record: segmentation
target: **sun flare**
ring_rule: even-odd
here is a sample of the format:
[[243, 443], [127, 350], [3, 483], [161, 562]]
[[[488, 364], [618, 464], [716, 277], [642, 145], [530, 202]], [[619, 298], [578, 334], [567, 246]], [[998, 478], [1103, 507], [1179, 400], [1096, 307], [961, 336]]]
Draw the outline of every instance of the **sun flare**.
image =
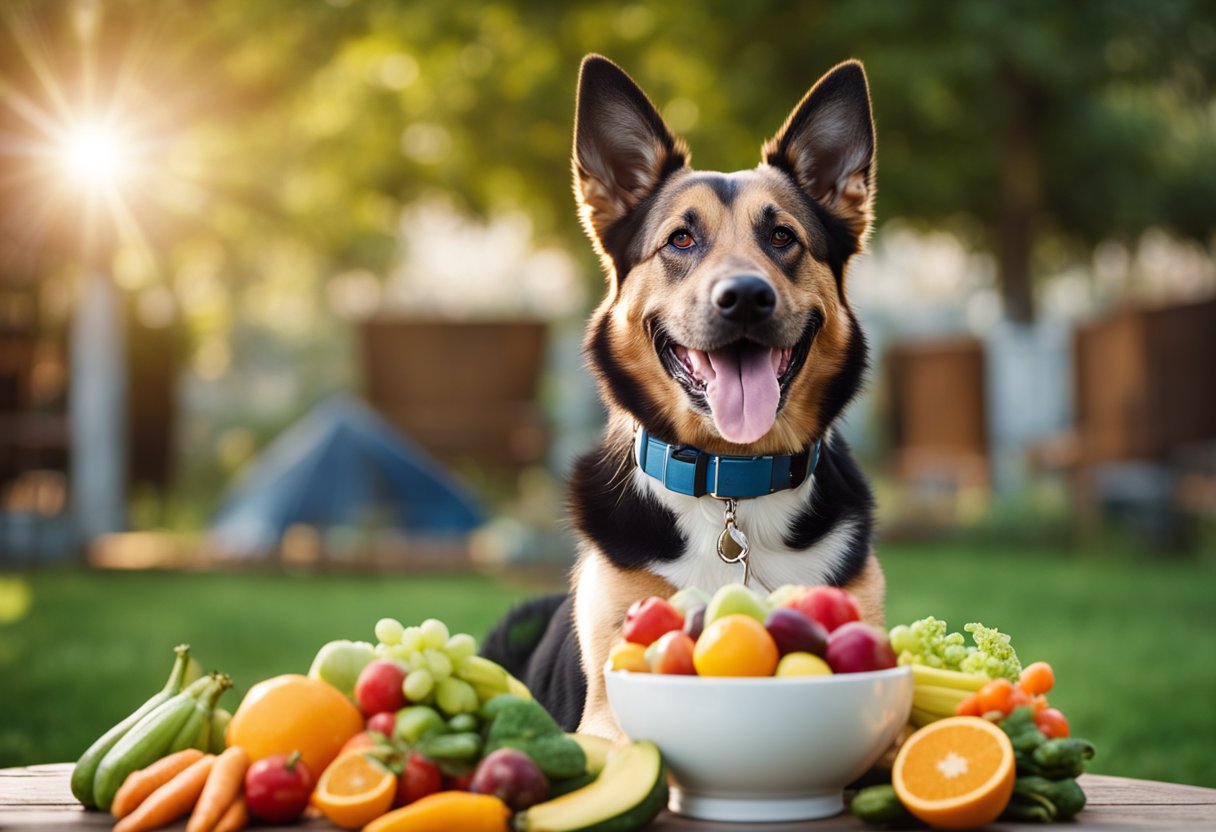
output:
[[74, 183], [87, 188], [109, 189], [118, 186], [129, 171], [131, 161], [128, 148], [120, 131], [109, 125], [98, 123], [81, 123], [64, 135], [59, 148], [59, 159], [62, 172]]

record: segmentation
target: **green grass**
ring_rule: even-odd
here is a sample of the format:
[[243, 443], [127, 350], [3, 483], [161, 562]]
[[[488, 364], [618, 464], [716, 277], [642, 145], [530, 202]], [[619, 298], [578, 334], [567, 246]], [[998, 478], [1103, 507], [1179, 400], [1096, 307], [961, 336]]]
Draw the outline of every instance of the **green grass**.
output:
[[[332, 638], [370, 638], [373, 621], [386, 614], [411, 622], [435, 615], [455, 628], [480, 635], [515, 601], [537, 591], [537, 586], [510, 584], [479, 576], [323, 576], [95, 573], [57, 570], [24, 574], [34, 596], [28, 616], [0, 627], [0, 766], [73, 759], [90, 741], [164, 683], [176, 642], [188, 641], [205, 665], [228, 671], [237, 681], [237, 692], [225, 698], [231, 709], [251, 682], [280, 673], [305, 671], [317, 646]], [[956, 629], [977, 620], [1011, 633], [1023, 661], [1046, 659], [1057, 669], [1057, 687], [1050, 699], [1070, 717], [1075, 734], [1093, 740], [1099, 749], [1091, 771], [1216, 787], [1216, 600], [1210, 568], [1172, 561], [1095, 561], [1064, 555], [1026, 554], [957, 545], [881, 548], [888, 581], [888, 624], [904, 622], [933, 613]]]

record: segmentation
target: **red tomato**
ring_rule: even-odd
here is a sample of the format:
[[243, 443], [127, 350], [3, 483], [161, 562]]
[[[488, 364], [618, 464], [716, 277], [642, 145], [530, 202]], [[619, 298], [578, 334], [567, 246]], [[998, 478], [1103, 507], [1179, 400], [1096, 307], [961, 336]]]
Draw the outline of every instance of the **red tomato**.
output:
[[1050, 739], [1068, 737], [1070, 733], [1070, 728], [1067, 720], [1061, 712], [1054, 708], [1046, 708], [1035, 714], [1035, 721], [1038, 728]]
[[410, 752], [398, 782], [398, 790], [394, 805], [399, 806], [407, 805], [425, 796], [439, 792], [443, 787], [443, 775], [437, 764], [417, 752]]
[[254, 816], [270, 824], [284, 824], [292, 822], [300, 816], [308, 805], [315, 783], [312, 773], [303, 761], [298, 751], [291, 754], [274, 754], [258, 760], [249, 767], [245, 776], [245, 797], [248, 810]]

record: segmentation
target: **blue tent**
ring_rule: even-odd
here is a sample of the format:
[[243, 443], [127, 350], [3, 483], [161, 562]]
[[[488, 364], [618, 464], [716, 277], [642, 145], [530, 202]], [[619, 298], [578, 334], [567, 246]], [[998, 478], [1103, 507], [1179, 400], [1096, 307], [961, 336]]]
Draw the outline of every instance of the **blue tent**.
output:
[[479, 503], [440, 466], [356, 398], [340, 394], [323, 403], [276, 439], [230, 492], [211, 527], [212, 538], [224, 548], [240, 552], [267, 552], [276, 548], [285, 530], [297, 523], [319, 526], [361, 526], [369, 521], [419, 534], [461, 534], [476, 528], [484, 519]]

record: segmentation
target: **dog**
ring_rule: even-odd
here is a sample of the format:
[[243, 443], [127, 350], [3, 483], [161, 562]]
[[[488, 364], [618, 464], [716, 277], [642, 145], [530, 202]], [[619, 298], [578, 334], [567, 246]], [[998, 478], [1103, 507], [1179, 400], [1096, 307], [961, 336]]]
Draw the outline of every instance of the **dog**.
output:
[[645, 93], [622, 69], [601, 55], [586, 56], [579, 75], [573, 153], [574, 186], [579, 216], [607, 274], [607, 294], [590, 319], [583, 350], [609, 414], [601, 443], [575, 463], [569, 484], [569, 512], [581, 543], [569, 594], [530, 601], [512, 611], [487, 637], [482, 651], [522, 679], [564, 728], [614, 738], [619, 734], [606, 698], [602, 669], [633, 601], [694, 586], [709, 592], [741, 580], [762, 592], [787, 583], [845, 587], [858, 598], [864, 620], [882, 626], [885, 579], [872, 548], [873, 500], [869, 485], [833, 424], [862, 385], [868, 364], [866, 341], [846, 297], [848, 262], [863, 247], [872, 223], [876, 168], [875, 137], [867, 79], [859, 61], [847, 61], [828, 71], [809, 91], [763, 150], [757, 168], [728, 173], [694, 171], [686, 145], [673, 135]]

